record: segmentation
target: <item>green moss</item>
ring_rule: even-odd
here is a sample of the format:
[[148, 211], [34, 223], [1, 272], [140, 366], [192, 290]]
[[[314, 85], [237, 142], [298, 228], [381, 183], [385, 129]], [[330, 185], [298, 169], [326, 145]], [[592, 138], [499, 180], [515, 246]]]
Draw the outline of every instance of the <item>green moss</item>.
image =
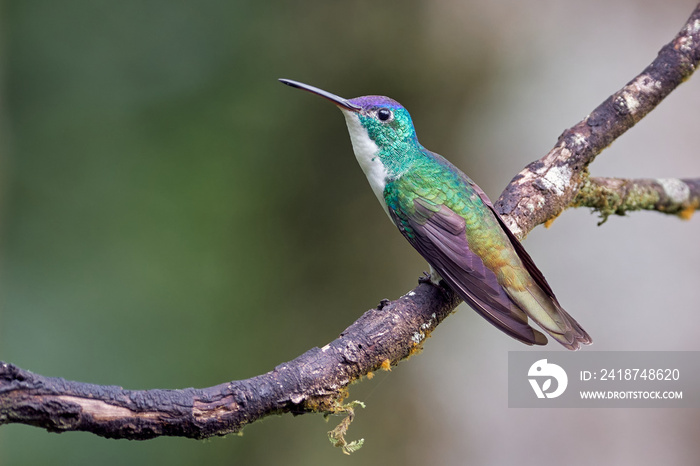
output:
[[605, 223], [611, 214], [624, 216], [628, 211], [645, 210], [655, 210], [659, 200], [659, 195], [655, 190], [642, 188], [632, 183], [623, 181], [621, 186], [614, 189], [608, 186], [592, 183], [586, 173], [584, 182], [572, 203], [571, 207], [588, 207], [599, 213], [601, 220], [598, 225]]
[[347, 413], [346, 417], [332, 430], [328, 432], [328, 437], [331, 443], [336, 447], [342, 448], [343, 453], [348, 455], [360, 449], [364, 443], [364, 438], [350, 442], [346, 442], [345, 435], [354, 417], [354, 408], [357, 407], [365, 408], [365, 404], [359, 401], [353, 401], [344, 405], [337, 405], [337, 412], [343, 412]]

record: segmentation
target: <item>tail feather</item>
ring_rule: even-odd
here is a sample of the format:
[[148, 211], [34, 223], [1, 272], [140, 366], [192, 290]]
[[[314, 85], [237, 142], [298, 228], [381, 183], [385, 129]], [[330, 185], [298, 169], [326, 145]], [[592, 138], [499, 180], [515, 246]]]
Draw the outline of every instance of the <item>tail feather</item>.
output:
[[520, 308], [544, 330], [562, 345], [572, 350], [578, 350], [581, 344], [586, 345], [593, 343], [590, 335], [579, 325], [577, 321], [566, 312], [554, 297], [549, 295], [534, 283], [530, 283], [524, 291], [517, 291], [506, 287], [505, 291], [516, 305]]
[[[588, 345], [592, 343], [592, 338], [561, 306], [544, 276], [520, 242], [513, 234], [493, 207], [484, 193], [482, 197], [491, 210], [509, 239], [532, 281], [525, 286], [526, 291], [515, 292], [504, 287], [506, 292], [516, 304], [521, 308], [550, 335], [564, 346], [572, 350], [578, 350], [581, 344]], [[519, 295], [525, 299], [520, 300], [513, 295]], [[529, 293], [529, 298], [524, 298], [524, 293]], [[536, 304], [528, 305], [533, 300]]]

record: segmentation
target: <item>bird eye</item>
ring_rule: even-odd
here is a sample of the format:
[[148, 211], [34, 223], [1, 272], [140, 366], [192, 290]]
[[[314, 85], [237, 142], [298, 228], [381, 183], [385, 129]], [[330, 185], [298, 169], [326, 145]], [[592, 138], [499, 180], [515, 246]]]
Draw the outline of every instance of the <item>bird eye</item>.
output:
[[386, 108], [382, 108], [377, 111], [377, 115], [378, 119], [382, 121], [386, 121], [389, 120], [392, 116], [392, 111]]

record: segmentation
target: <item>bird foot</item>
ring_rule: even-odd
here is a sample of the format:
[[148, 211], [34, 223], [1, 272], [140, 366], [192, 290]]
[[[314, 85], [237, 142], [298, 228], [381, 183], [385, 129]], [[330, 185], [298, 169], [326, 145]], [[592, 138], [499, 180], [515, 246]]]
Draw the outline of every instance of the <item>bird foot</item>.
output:
[[385, 298], [381, 300], [380, 301], [376, 308], [377, 310], [381, 310], [388, 305], [391, 301], [391, 300]]

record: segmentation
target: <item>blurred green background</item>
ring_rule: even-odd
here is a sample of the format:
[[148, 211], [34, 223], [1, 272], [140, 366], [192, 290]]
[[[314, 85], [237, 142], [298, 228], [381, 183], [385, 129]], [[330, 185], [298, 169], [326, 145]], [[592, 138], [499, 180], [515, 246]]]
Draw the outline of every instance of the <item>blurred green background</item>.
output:
[[[494, 198], [523, 166], [548, 152], [559, 135], [645, 67], [680, 28], [696, 3], [619, 0], [517, 2], [403, 1], [322, 2], [17, 0], [0, 2], [0, 359], [41, 374], [134, 389], [200, 387], [261, 374], [315, 346], [323, 346], [381, 298], [395, 298], [412, 288], [425, 265], [384, 216], [354, 159], [342, 115], [326, 101], [276, 83], [282, 77], [304, 81], [346, 97], [370, 94], [388, 94], [410, 108], [423, 145], [452, 159]], [[505, 386], [507, 350], [524, 350], [463, 306], [432, 335], [421, 355], [352, 388], [350, 397], [367, 403], [349, 430], [349, 439], [366, 438], [365, 448], [348, 458], [325, 439], [339, 418], [325, 423], [321, 416], [273, 417], [245, 428], [244, 435], [201, 441], [173, 438], [136, 442], [108, 440], [84, 433], [51, 434], [31, 426], [0, 426], [0, 464], [290, 464], [541, 464], [566, 458], [567, 464], [684, 462], [697, 457], [698, 412], [678, 410], [509, 410]], [[686, 222], [649, 212], [610, 220], [601, 228], [587, 211], [568, 211], [549, 230], [535, 229], [525, 244], [567, 308], [594, 337], [596, 350], [699, 350], [699, 219]], [[700, 176], [697, 140], [700, 77], [694, 77], [591, 166], [595, 175], [639, 177]]]

